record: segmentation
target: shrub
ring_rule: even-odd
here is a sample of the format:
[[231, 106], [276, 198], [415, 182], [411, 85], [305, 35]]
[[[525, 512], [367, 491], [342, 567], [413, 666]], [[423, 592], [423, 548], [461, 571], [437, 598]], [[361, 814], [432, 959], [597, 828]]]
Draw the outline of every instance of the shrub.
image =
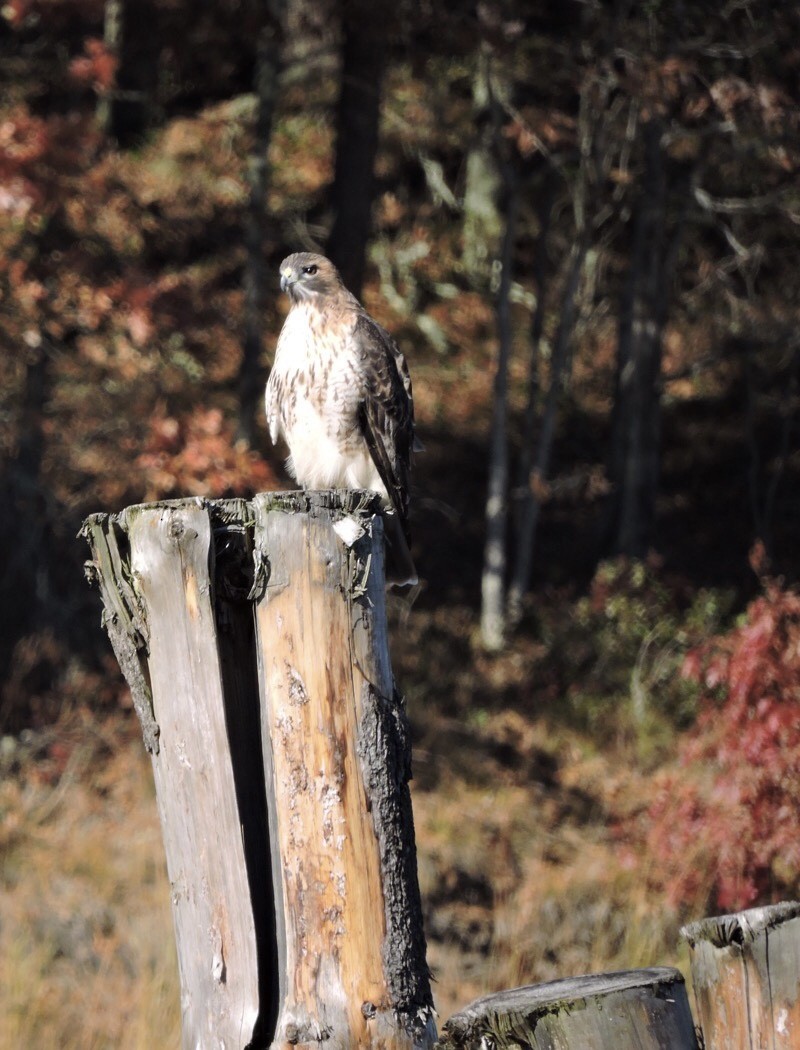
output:
[[675, 731], [695, 722], [697, 686], [679, 675], [686, 652], [720, 628], [728, 616], [732, 600], [730, 592], [702, 589], [694, 592], [682, 580], [668, 578], [658, 563], [619, 558], [600, 563], [588, 594], [575, 603], [571, 616], [563, 617], [563, 605], [558, 610], [558, 616], [544, 626], [543, 634], [549, 646], [548, 667], [558, 680], [557, 693], [561, 712], [572, 728], [589, 733], [596, 743], [629, 739], [636, 742], [639, 760], [657, 759], [665, 746], [672, 750]]
[[665, 777], [649, 811], [648, 852], [673, 904], [698, 903], [704, 893], [709, 903], [727, 911], [796, 891], [800, 882], [800, 593], [773, 579], [764, 579], [762, 595], [751, 603], [740, 626], [687, 653], [682, 675], [697, 682], [703, 690], [698, 720], [681, 745], [679, 770]]

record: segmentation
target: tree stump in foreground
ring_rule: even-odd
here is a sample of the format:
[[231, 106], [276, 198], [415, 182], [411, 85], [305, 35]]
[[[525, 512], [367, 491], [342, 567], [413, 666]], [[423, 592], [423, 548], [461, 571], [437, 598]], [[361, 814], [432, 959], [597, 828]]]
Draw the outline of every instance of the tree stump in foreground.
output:
[[683, 977], [674, 968], [652, 968], [570, 978], [516, 989], [481, 998], [450, 1018], [444, 1025], [439, 1045], [444, 1050], [484, 1050], [487, 1046], [499, 1050], [525, 1047], [534, 1050], [647, 1050], [698, 1050]]
[[785, 902], [773, 906], [750, 909], [737, 914], [705, 919], [686, 926], [681, 932], [691, 948], [691, 967], [699, 1020], [706, 1050], [785, 1050], [800, 1047], [800, 902]]
[[393, 688], [385, 620], [382, 526], [377, 499], [363, 493], [269, 493], [248, 501], [182, 500], [132, 507], [117, 515], [93, 515], [83, 527], [93, 553], [88, 573], [101, 586], [105, 625], [132, 692], [152, 761], [169, 874], [180, 971], [184, 1048], [261, 1048], [324, 1043], [327, 1050], [357, 1047], [428, 1048], [436, 1039], [422, 925], [409, 788], [410, 747], [403, 707]]

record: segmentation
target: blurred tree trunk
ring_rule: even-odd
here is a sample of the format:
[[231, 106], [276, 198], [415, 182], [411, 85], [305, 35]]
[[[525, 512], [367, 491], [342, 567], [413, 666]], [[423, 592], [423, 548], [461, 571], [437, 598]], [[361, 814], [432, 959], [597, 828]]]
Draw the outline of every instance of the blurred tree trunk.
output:
[[[550, 364], [549, 386], [541, 410], [537, 404], [540, 394], [535, 370], [538, 366], [538, 351], [544, 323], [539, 303], [532, 325], [531, 336], [532, 342], [528, 402], [525, 415], [518, 490], [520, 495], [513, 571], [509, 583], [507, 614], [509, 628], [517, 627], [522, 615], [523, 601], [529, 586], [534, 557], [536, 537], [542, 504], [547, 497], [552, 454], [555, 441], [559, 405], [571, 367], [573, 336], [579, 313], [579, 290], [592, 240], [608, 212], [602, 205], [602, 193], [612, 155], [608, 145], [611, 119], [607, 112], [611, 81], [605, 76], [591, 76], [581, 86], [578, 128], [579, 157], [576, 176], [571, 190], [574, 233], [568, 256]], [[546, 237], [554, 189], [551, 176], [549, 196], [542, 197], [541, 238]], [[544, 241], [538, 253], [543, 259], [537, 266], [545, 267], [546, 245]], [[546, 271], [542, 268], [537, 283], [543, 285]], [[538, 429], [538, 441], [533, 440]]]
[[[539, 423], [539, 435], [533, 459], [528, 458], [529, 467], [524, 480], [524, 499], [520, 511], [514, 568], [509, 587], [508, 602], [508, 626], [514, 628], [521, 620], [523, 600], [529, 585], [539, 518], [542, 503], [546, 497], [552, 452], [555, 439], [559, 403], [570, 367], [571, 357], [570, 350], [578, 308], [578, 293], [590, 242], [588, 232], [584, 229], [570, 251], [566, 280], [559, 312], [559, 320], [552, 353], [548, 391]], [[533, 424], [530, 433], [525, 436], [531, 441]]]
[[613, 487], [610, 507], [609, 526], [612, 549], [617, 553], [642, 558], [646, 553], [652, 537], [659, 477], [659, 441], [660, 437], [662, 336], [667, 314], [669, 273], [665, 236], [667, 193], [667, 183], [662, 143], [663, 127], [656, 117], [643, 123], [644, 166], [641, 190], [635, 213], [628, 274], [621, 301], [617, 354], [615, 399], [612, 422], [611, 457], [609, 475]]
[[756, 342], [749, 340], [741, 340], [745, 398], [744, 421], [748, 459], [748, 492], [755, 537], [763, 542], [767, 565], [772, 565], [775, 554], [774, 545], [775, 508], [779, 488], [796, 445], [792, 440], [792, 433], [796, 426], [798, 395], [800, 391], [800, 334], [787, 332], [782, 340], [784, 365], [781, 369], [783, 381], [772, 416], [776, 431], [773, 438], [772, 455], [767, 456], [758, 439], [758, 400], [762, 398], [765, 379], [759, 357], [764, 356], [766, 339]]
[[[15, 454], [6, 463], [0, 478], [0, 543], [4, 552], [0, 572], [0, 682], [7, 683], [16, 643], [36, 626], [42, 627], [50, 589], [49, 537], [51, 530], [51, 500], [41, 481], [41, 467], [44, 449], [44, 411], [50, 388], [50, 353], [40, 332], [31, 330]], [[8, 711], [9, 697], [4, 696], [0, 705], [0, 726], [6, 731], [18, 730], [13, 711]]]
[[102, 95], [98, 105], [98, 120], [103, 130], [124, 149], [137, 143], [152, 122], [158, 75], [158, 58], [159, 52], [157, 22], [158, 7], [152, 0], [106, 0], [104, 15], [104, 41], [106, 48], [117, 60], [117, 65], [114, 86]]
[[494, 385], [486, 514], [486, 534], [481, 589], [481, 637], [483, 646], [490, 651], [500, 651], [505, 643], [505, 582], [507, 562], [508, 469], [508, 372], [513, 336], [510, 312], [513, 255], [516, 234], [519, 194], [516, 175], [510, 163], [504, 163], [501, 170], [505, 194], [505, 223], [500, 260], [501, 270], [497, 299], [498, 357]]
[[472, 88], [473, 98], [473, 118], [477, 133], [467, 151], [465, 174], [462, 262], [467, 276], [472, 282], [484, 287], [490, 282], [492, 266], [497, 262], [504, 231], [503, 217], [500, 208], [503, 187], [495, 150], [497, 119], [497, 100], [492, 84], [492, 53], [488, 44], [480, 49]]
[[[505, 617], [506, 594], [509, 469], [508, 427], [508, 374], [513, 338], [510, 304], [519, 203], [519, 176], [517, 164], [501, 134], [504, 112], [500, 99], [504, 86], [498, 79], [496, 51], [486, 41], [480, 48], [473, 90], [479, 133], [471, 154], [472, 171], [465, 194], [464, 253], [469, 243], [471, 276], [492, 288], [496, 276], [496, 308], [498, 352], [494, 384], [490, 435], [486, 511], [486, 531], [481, 586], [481, 642], [488, 651], [500, 651], [505, 643], [506, 626]], [[478, 201], [482, 192], [488, 195], [483, 202]]]
[[264, 298], [266, 279], [263, 253], [266, 222], [266, 200], [269, 177], [268, 155], [279, 91], [279, 80], [282, 64], [285, 9], [285, 0], [270, 0], [264, 6], [264, 21], [259, 36], [256, 55], [255, 82], [257, 105], [253, 146], [249, 161], [249, 197], [244, 230], [246, 257], [244, 280], [245, 305], [243, 353], [238, 377], [239, 399], [239, 419], [236, 438], [252, 446], [255, 438], [256, 415], [261, 401], [265, 380], [261, 365]]
[[515, 522], [518, 532], [521, 524], [521, 508], [525, 502], [534, 449], [534, 441], [541, 382], [541, 345], [544, 329], [551, 270], [548, 252], [555, 197], [556, 183], [555, 172], [548, 165], [543, 186], [540, 191], [538, 212], [539, 228], [531, 274], [536, 290], [536, 303], [531, 322], [526, 405], [523, 426], [515, 496], [517, 500]]
[[335, 170], [329, 198], [334, 218], [326, 249], [328, 255], [338, 268], [346, 285], [356, 296], [360, 296], [364, 275], [367, 243], [370, 231], [374, 186], [374, 166], [378, 146], [382, 87], [386, 57], [385, 51], [386, 19], [378, 20], [375, 6], [365, 0], [341, 0], [341, 12], [343, 37], [340, 93], [338, 105]]
[[539, 202], [539, 228], [532, 274], [535, 283], [537, 300], [531, 323], [526, 407], [523, 422], [520, 452], [514, 496], [514, 523], [516, 540], [514, 554], [514, 563], [510, 580], [507, 607], [508, 624], [512, 628], [519, 622], [522, 598], [527, 588], [532, 552], [530, 544], [523, 550], [524, 536], [530, 533], [529, 510], [532, 500], [531, 479], [540, 393], [541, 344], [544, 330], [550, 270], [548, 255], [549, 236], [554, 204], [556, 183], [554, 171], [548, 167]]

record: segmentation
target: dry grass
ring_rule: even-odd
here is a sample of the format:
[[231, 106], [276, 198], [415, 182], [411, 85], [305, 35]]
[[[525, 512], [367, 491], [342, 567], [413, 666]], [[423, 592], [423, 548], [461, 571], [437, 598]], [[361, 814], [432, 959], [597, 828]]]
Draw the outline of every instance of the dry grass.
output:
[[149, 766], [140, 743], [108, 725], [99, 729], [88, 723], [58, 730], [48, 737], [45, 753], [4, 780], [0, 800], [0, 1050], [47, 1047], [81, 1050], [126, 1050], [179, 1045], [179, 1016], [176, 968], [168, 892]]
[[[609, 820], [634, 804], [647, 786], [634, 770], [555, 742], [546, 724], [507, 712], [484, 727], [482, 747], [512, 737], [522, 762], [509, 771], [489, 750], [455, 753], [453, 727], [437, 717], [440, 746], [418, 752], [414, 801], [420, 869], [436, 1003], [441, 1021], [476, 996], [506, 987], [579, 973], [658, 963], [686, 963], [677, 946], [677, 920], [649, 895], [643, 875], [619, 854]], [[119, 720], [96, 726], [87, 718], [56, 729], [10, 761], [0, 792], [0, 1050], [54, 1046], [78, 1050], [138, 1050], [179, 1046], [179, 1001], [169, 895], [149, 763], [139, 740]]]
[[[554, 782], [503, 783], [501, 778], [494, 787], [445, 774], [435, 791], [418, 791], [414, 800], [423, 894], [428, 904], [429, 959], [436, 977], [435, 994], [440, 1017], [445, 1018], [475, 997], [505, 988], [580, 974], [655, 965], [678, 965], [688, 977], [688, 956], [678, 937], [679, 918], [651, 893], [646, 871], [618, 848], [612, 822], [647, 795], [646, 781], [629, 768], [620, 773], [609, 760], [597, 757], [559, 765]], [[547, 731], [543, 722], [530, 728], [534, 737], [546, 745]]]

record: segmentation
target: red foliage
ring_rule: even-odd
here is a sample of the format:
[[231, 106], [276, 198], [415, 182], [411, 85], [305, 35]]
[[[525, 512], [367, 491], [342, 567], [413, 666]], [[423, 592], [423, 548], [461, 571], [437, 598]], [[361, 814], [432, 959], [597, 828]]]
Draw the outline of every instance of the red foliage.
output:
[[[93, 157], [100, 139], [91, 117], [75, 113], [64, 115], [56, 114], [44, 119], [33, 115], [25, 104], [14, 108], [0, 124], [0, 211], [19, 219], [34, 218], [41, 214], [50, 214], [62, 206], [72, 177], [86, 167]], [[7, 239], [21, 235], [16, 224], [0, 231], [0, 245], [7, 255], [10, 247]]]
[[118, 58], [110, 52], [102, 40], [95, 38], [87, 38], [84, 42], [84, 54], [73, 59], [70, 64], [69, 69], [73, 78], [79, 82], [89, 84], [99, 93], [106, 91], [113, 86], [118, 65]]
[[276, 479], [269, 466], [253, 451], [235, 441], [230, 424], [218, 408], [197, 408], [185, 422], [159, 412], [152, 420], [145, 451], [137, 458], [137, 466], [147, 473], [148, 488], [145, 499], [154, 499], [190, 493], [214, 498], [236, 496], [274, 488]]
[[31, 209], [41, 201], [41, 192], [29, 175], [29, 169], [42, 159], [47, 150], [47, 133], [45, 121], [33, 117], [21, 108], [13, 117], [0, 123], [0, 179], [3, 183], [0, 189], [0, 211], [16, 218], [25, 218]]
[[649, 812], [648, 846], [672, 904], [695, 902], [704, 891], [721, 909], [737, 909], [797, 888], [800, 870], [800, 593], [767, 578], [762, 595], [748, 607], [744, 624], [688, 654], [682, 673], [698, 682], [705, 693], [700, 716], [681, 748], [680, 769], [662, 780], [658, 795]]

